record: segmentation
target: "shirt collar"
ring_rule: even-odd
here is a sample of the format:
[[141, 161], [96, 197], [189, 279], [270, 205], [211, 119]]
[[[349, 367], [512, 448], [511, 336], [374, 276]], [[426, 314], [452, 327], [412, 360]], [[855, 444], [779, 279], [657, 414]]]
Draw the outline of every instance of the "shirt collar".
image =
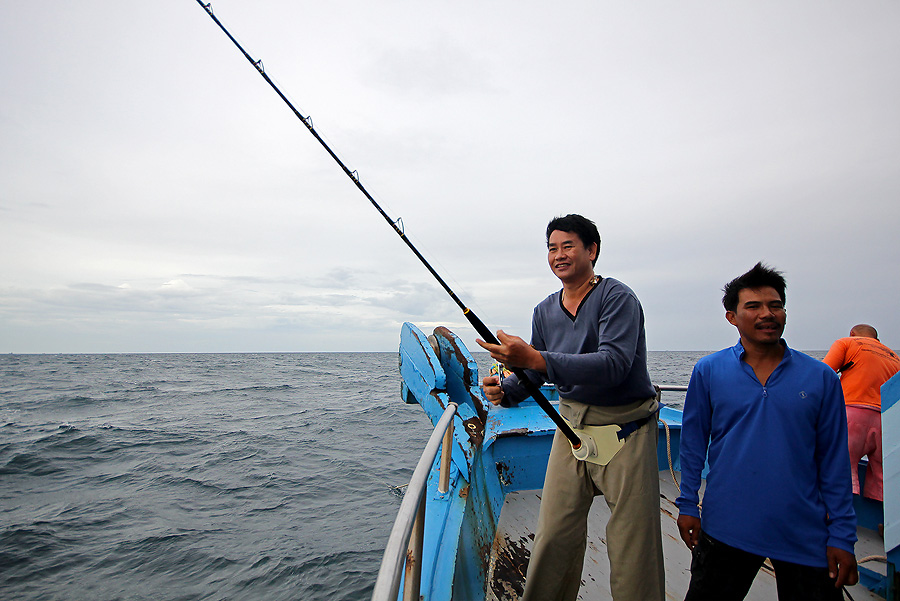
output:
[[[743, 357], [746, 352], [739, 338], [736, 344], [732, 349], [736, 358], [740, 361], [742, 361]], [[783, 338], [779, 341], [784, 348], [784, 355], [781, 362], [788, 360], [792, 357], [792, 352], [790, 348], [786, 343], [786, 342]]]

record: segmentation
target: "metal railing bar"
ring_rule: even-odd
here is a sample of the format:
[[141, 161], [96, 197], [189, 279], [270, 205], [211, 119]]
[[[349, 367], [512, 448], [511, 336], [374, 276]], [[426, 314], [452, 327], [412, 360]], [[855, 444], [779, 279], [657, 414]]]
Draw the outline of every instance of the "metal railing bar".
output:
[[659, 390], [663, 391], [676, 392], [686, 392], [688, 388], [687, 386], [673, 385], [658, 385]]
[[424, 501], [423, 497], [426, 489], [428, 476], [439, 448], [442, 444], [444, 433], [451, 424], [457, 409], [456, 402], [450, 402], [435, 427], [416, 466], [404, 496], [388, 540], [371, 599], [375, 601], [395, 601], [398, 595], [401, 575], [405, 562], [413, 524], [418, 513], [419, 504]]

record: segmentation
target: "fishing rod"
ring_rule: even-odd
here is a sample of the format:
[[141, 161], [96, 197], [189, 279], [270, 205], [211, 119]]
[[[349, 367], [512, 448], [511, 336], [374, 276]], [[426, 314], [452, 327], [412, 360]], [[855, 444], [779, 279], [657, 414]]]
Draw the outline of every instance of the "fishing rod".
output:
[[[443, 288], [462, 311], [465, 317], [482, 338], [493, 344], [500, 344], [499, 340], [473, 311], [467, 307], [407, 237], [402, 227], [402, 219], [392, 220], [361, 183], [356, 171], [351, 171], [324, 140], [315, 129], [310, 116], [303, 116], [266, 73], [261, 60], [254, 60], [214, 14], [211, 3], [205, 3], [201, 0], [195, 0], [199, 4], [291, 110], [358, 188]], [[581, 440], [548, 401], [535, 383], [519, 367], [511, 370], [525, 386], [531, 396], [560, 429], [570, 442], [573, 448], [577, 450], [581, 447]]]

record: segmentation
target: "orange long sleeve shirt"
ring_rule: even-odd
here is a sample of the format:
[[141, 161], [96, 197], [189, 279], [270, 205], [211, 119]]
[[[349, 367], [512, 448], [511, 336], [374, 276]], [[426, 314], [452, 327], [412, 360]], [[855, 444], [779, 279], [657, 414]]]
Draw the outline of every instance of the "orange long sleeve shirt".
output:
[[900, 357], [892, 350], [874, 338], [855, 336], [842, 338], [835, 341], [824, 358], [824, 362], [836, 371], [841, 370], [841, 384], [846, 404], [866, 407], [880, 411], [881, 407], [880, 386], [900, 370]]

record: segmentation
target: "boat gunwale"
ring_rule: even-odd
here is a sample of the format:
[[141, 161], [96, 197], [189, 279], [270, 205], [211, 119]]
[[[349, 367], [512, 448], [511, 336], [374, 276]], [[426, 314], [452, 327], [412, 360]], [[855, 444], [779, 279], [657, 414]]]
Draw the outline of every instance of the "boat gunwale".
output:
[[452, 423], [457, 411], [457, 402], [450, 401], [439, 421], [435, 426], [412, 475], [389, 537], [372, 595], [372, 601], [396, 601], [399, 591], [402, 571], [407, 560], [407, 549], [420, 504], [424, 502], [428, 479], [431, 469], [444, 438], [444, 433]]

